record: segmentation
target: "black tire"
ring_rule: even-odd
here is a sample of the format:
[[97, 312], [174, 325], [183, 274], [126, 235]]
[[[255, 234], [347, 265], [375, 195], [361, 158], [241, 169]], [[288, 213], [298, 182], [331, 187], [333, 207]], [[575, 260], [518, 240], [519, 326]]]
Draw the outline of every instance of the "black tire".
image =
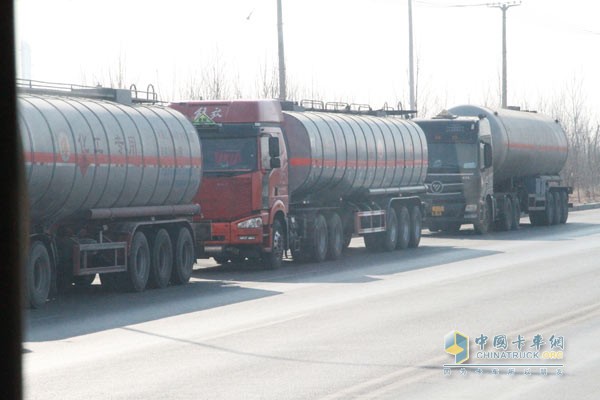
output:
[[542, 219], [542, 225], [554, 225], [554, 207], [556, 204], [554, 200], [554, 196], [550, 192], [546, 192], [546, 210], [544, 210], [544, 213]]
[[512, 202], [510, 198], [506, 197], [503, 202], [502, 209], [502, 214], [496, 224], [497, 230], [502, 231], [507, 231], [511, 230], [513, 223], [513, 212], [512, 214], [513, 209]]
[[561, 205], [562, 209], [560, 222], [561, 224], [565, 224], [567, 222], [568, 218], [569, 211], [568, 206], [568, 195], [565, 191], [561, 191], [560, 194], [561, 201]]
[[552, 225], [556, 225], [560, 223], [562, 210], [560, 196], [560, 192], [555, 192], [551, 195], [553, 195], [554, 201], [554, 215], [552, 223]]
[[343, 250], [345, 241], [343, 228], [342, 223], [340, 216], [336, 212], [332, 212], [329, 216], [327, 220], [328, 238], [328, 244], [327, 259], [332, 260], [336, 260], [340, 258]]
[[312, 228], [313, 236], [311, 242], [310, 250], [310, 254], [313, 261], [318, 262], [324, 262], [327, 256], [328, 246], [328, 236], [327, 223], [325, 217], [321, 214], [317, 214], [313, 222], [313, 230]]
[[27, 291], [28, 305], [32, 308], [40, 308], [46, 303], [50, 291], [52, 279], [52, 267], [47, 248], [41, 241], [35, 241], [31, 244], [27, 265]]
[[408, 248], [411, 238], [411, 219], [410, 214], [408, 210], [405, 206], [399, 208], [399, 213], [397, 218], [398, 222], [398, 236], [396, 246], [397, 249], [404, 249]]
[[160, 288], [166, 287], [169, 283], [171, 277], [173, 266], [173, 249], [171, 240], [168, 232], [164, 229], [160, 229], [156, 234], [152, 246], [152, 261], [150, 273], [150, 282], [153, 287]]
[[139, 231], [134, 234], [130, 250], [128, 264], [128, 273], [130, 289], [137, 292], [143, 291], [146, 287], [149, 278], [151, 266], [151, 260], [149, 246], [146, 236], [143, 232]]
[[348, 229], [347, 228], [344, 232], [344, 238], [343, 245], [343, 249], [347, 249], [349, 246], [351, 242], [353, 235], [353, 231]]
[[520, 225], [521, 211], [520, 203], [518, 198], [514, 198], [512, 204], [513, 207], [512, 212], [513, 220], [511, 228], [513, 230], [518, 230]]
[[381, 249], [384, 251], [392, 251], [396, 249], [398, 238], [398, 218], [394, 208], [390, 207], [387, 213], [386, 218], [386, 231], [382, 232], [380, 237], [381, 243]]
[[421, 210], [419, 206], [414, 206], [411, 211], [410, 216], [410, 238], [408, 246], [411, 248], [415, 248], [418, 247], [421, 239], [422, 225], [422, 215]]
[[268, 253], [263, 253], [262, 258], [265, 268], [273, 270], [281, 267], [283, 262], [283, 256], [285, 244], [285, 235], [283, 227], [281, 223], [278, 219], [274, 219], [272, 227], [272, 232], [271, 245], [272, 251]]
[[97, 274], [87, 274], [89, 275], [85, 275], [77, 276], [73, 277], [73, 284], [77, 287], [82, 287], [82, 288], [91, 286], [91, 285], [95, 279], [96, 275]]
[[492, 225], [492, 208], [489, 202], [487, 201], [483, 204], [483, 208], [481, 211], [481, 220], [473, 225], [474, 229], [476, 233], [481, 235], [486, 234], [491, 231]]
[[171, 276], [171, 283], [178, 285], [184, 284], [188, 282], [191, 276], [195, 259], [194, 245], [191, 233], [186, 227], [181, 227], [178, 232], [175, 247], [173, 268]]

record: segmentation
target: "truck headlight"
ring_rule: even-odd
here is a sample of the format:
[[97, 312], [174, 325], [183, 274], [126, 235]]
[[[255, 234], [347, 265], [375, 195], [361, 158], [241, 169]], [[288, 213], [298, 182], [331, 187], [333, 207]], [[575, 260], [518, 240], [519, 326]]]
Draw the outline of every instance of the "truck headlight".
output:
[[237, 224], [237, 227], [241, 229], [254, 228], [258, 228], [262, 227], [262, 218], [260, 217], [256, 217], [241, 222]]
[[465, 208], [465, 213], [473, 213], [477, 211], [477, 204], [467, 204]]

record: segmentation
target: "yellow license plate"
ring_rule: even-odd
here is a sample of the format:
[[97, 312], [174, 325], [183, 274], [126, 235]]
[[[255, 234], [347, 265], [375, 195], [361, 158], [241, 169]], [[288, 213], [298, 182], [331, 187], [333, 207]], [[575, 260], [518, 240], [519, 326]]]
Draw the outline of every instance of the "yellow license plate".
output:
[[440, 216], [443, 214], [444, 210], [444, 206], [432, 206], [432, 216]]

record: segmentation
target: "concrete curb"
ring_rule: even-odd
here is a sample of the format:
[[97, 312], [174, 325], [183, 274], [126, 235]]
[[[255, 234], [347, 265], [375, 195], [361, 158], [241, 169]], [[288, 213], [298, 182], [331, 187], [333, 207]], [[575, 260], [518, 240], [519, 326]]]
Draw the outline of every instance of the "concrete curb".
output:
[[596, 203], [591, 203], [579, 204], [573, 205], [573, 207], [568, 211], [580, 211], [585, 210], [596, 209], [600, 208], [600, 202], [594, 202]]

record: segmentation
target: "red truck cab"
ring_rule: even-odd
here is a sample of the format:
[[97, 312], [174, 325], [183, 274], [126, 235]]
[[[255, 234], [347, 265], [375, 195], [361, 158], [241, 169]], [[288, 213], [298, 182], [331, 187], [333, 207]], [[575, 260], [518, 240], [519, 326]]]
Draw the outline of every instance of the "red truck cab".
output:
[[[267, 266], [278, 267], [281, 262], [281, 254], [285, 246], [285, 223], [288, 210], [288, 182], [287, 155], [281, 128], [283, 116], [279, 102], [272, 100], [235, 100], [231, 101], [189, 101], [169, 104], [171, 108], [178, 110], [194, 122], [201, 140], [204, 169], [202, 187], [193, 201], [200, 204], [202, 213], [194, 218], [198, 243], [199, 258], [213, 257], [220, 263], [250, 259], [262, 259]], [[274, 220], [277, 230], [282, 232], [273, 232]]]

